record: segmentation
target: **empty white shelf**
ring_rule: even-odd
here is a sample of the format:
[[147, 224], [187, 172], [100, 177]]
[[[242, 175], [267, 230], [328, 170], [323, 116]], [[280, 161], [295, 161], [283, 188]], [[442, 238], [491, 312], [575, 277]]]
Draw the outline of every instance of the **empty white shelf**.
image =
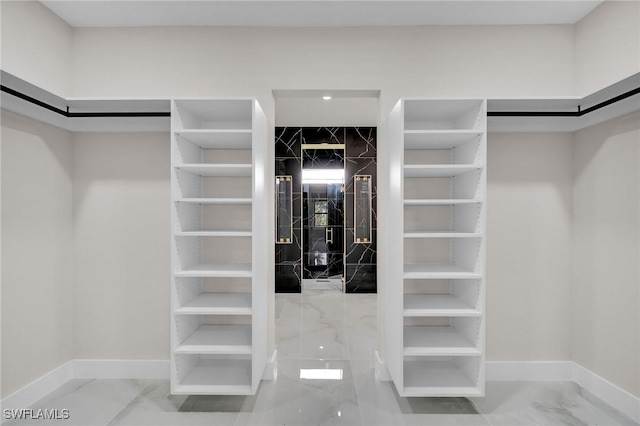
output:
[[404, 238], [480, 238], [484, 235], [482, 233], [470, 232], [454, 232], [440, 231], [436, 232], [420, 231], [413, 231], [404, 233]]
[[194, 129], [192, 130], [182, 130], [174, 132], [176, 135], [204, 149], [251, 149], [252, 145], [252, 131], [247, 129]]
[[236, 230], [215, 231], [189, 231], [175, 232], [173, 235], [181, 237], [252, 237], [252, 231]]
[[[269, 181], [269, 168], [263, 166], [268, 159], [268, 126], [266, 116], [255, 99], [172, 99], [171, 213], [174, 226], [171, 231], [172, 262], [171, 325], [171, 394], [218, 395], [250, 395], [255, 393], [267, 361], [266, 339], [252, 337], [266, 336], [268, 288], [263, 281], [268, 278], [268, 260], [255, 248], [266, 247], [269, 242], [268, 233], [263, 231], [271, 226], [266, 213], [269, 197], [263, 196], [264, 183]], [[237, 293], [215, 293], [215, 291], [231, 291]], [[226, 287], [210, 288], [221, 284]], [[236, 286], [235, 277], [240, 279]]]
[[418, 264], [405, 264], [403, 277], [406, 279], [419, 279], [423, 278], [428, 279], [449, 279], [482, 278], [482, 273], [478, 272], [474, 272], [464, 268], [454, 265], [440, 265]]
[[252, 311], [251, 300], [251, 293], [202, 293], [197, 296], [175, 310], [175, 314], [198, 315], [251, 315]]
[[175, 354], [202, 354], [247, 355], [251, 355], [251, 326], [247, 325], [202, 325], [174, 349]]
[[222, 263], [218, 264], [206, 264], [196, 265], [186, 269], [175, 271], [175, 277], [252, 277], [252, 271], [251, 264], [245, 263]]
[[481, 351], [471, 342], [452, 327], [444, 326], [410, 326], [404, 328], [404, 356], [444, 356], [467, 355], [480, 355]]
[[440, 396], [444, 397], [467, 396], [482, 396], [482, 390], [473, 382], [457, 367], [453, 361], [435, 360], [404, 361], [404, 379], [403, 396]]
[[482, 202], [482, 200], [476, 199], [404, 199], [404, 205], [411, 206], [449, 205], [464, 204], [477, 204]]
[[178, 394], [231, 395], [247, 395], [252, 393], [251, 384], [251, 359], [201, 359], [186, 375], [177, 385], [172, 393]]
[[251, 198], [178, 198], [174, 201], [182, 203], [203, 204], [233, 205], [251, 204], [252, 200]]
[[175, 166], [176, 169], [207, 177], [250, 177], [252, 173], [252, 164], [181, 164]]
[[451, 149], [459, 145], [480, 137], [482, 132], [474, 130], [406, 130], [404, 133], [404, 145], [406, 150], [423, 149], [435, 149], [440, 150], [447, 149]]
[[449, 317], [458, 316], [481, 316], [482, 312], [465, 302], [452, 295], [426, 295], [404, 294], [404, 317], [446, 316]]
[[440, 178], [453, 177], [462, 174], [476, 171], [480, 169], [480, 166], [472, 165], [404, 165], [404, 178]]

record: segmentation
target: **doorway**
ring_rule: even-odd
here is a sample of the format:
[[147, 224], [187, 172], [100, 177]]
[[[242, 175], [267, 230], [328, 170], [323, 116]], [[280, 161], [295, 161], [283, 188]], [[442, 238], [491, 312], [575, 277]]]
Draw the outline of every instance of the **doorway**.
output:
[[344, 291], [344, 239], [345, 225], [344, 204], [345, 152], [344, 145], [314, 144], [302, 144], [302, 212], [303, 228], [302, 237], [303, 257], [303, 273], [302, 288], [334, 290]]
[[[376, 127], [276, 127], [275, 150], [276, 212], [275, 293], [300, 293], [305, 285], [327, 290], [334, 289], [349, 293], [377, 293], [377, 146]], [[320, 174], [319, 181], [309, 181], [315, 172]]]

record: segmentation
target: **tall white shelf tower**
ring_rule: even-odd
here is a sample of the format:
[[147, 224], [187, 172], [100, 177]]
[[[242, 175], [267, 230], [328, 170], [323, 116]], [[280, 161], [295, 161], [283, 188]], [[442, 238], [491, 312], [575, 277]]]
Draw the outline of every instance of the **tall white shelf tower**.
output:
[[268, 233], [271, 228], [267, 213], [267, 162], [267, 124], [265, 115], [255, 99], [211, 100], [172, 100], [171, 165], [172, 260], [171, 315], [171, 394], [245, 395], [254, 394], [262, 377], [267, 357], [267, 280], [268, 257], [260, 251], [268, 245]]
[[384, 360], [400, 396], [484, 396], [485, 362], [484, 344], [485, 336], [484, 296], [485, 292], [486, 169], [486, 100], [447, 100], [401, 99], [389, 116], [388, 202], [386, 211], [388, 219], [388, 245], [386, 282], [384, 288]]

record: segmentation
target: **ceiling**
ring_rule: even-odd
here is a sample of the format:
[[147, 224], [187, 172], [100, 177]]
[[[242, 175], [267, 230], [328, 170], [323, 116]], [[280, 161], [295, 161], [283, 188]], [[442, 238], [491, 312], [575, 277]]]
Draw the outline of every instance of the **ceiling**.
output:
[[40, 1], [73, 27], [186, 26], [266, 26], [270, 27], [337, 26], [397, 26], [420, 25], [512, 25], [535, 24], [575, 24], [603, 1], [576, 0], [494, 1], [475, 0], [471, 1], [423, 1], [383, 0], [371, 1], [305, 0], [301, 1], [289, 0], [282, 1], [262, 0], [255, 1], [235, 0], [166, 1], [162, 0], [130, 1], [102, 1], [98, 0], [68, 1]]

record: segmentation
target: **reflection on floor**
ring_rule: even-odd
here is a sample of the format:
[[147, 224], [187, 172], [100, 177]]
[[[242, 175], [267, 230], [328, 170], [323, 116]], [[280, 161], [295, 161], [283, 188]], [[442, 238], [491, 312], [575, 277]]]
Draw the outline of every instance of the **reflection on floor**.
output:
[[637, 425], [570, 382], [487, 382], [486, 398], [400, 398], [390, 382], [377, 382], [374, 377], [373, 351], [376, 347], [377, 335], [376, 296], [366, 294], [351, 294], [322, 290], [306, 290], [301, 294], [276, 294], [276, 314], [279, 367], [277, 380], [262, 382], [257, 395], [249, 397], [170, 396], [168, 380], [73, 380], [37, 403], [33, 408], [69, 409], [71, 416], [69, 420], [7, 422], [6, 425], [147, 425], [151, 426], [210, 425], [380, 425], [391, 426], [414, 425]]

